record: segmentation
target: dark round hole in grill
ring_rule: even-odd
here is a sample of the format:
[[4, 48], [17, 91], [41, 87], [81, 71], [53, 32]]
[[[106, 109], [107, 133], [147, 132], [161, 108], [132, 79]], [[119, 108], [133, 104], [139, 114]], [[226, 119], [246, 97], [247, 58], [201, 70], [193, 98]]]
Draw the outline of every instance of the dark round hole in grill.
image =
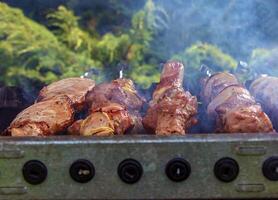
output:
[[47, 169], [45, 165], [40, 161], [36, 160], [31, 160], [27, 162], [24, 165], [22, 170], [25, 181], [31, 184], [36, 185], [41, 183], [46, 179], [47, 175]]
[[143, 169], [141, 165], [137, 160], [131, 159], [126, 159], [119, 164], [118, 169], [118, 174], [121, 180], [126, 183], [131, 184], [133, 184], [139, 181], [143, 173]]
[[93, 178], [95, 174], [95, 170], [94, 165], [89, 161], [84, 159], [80, 159], [76, 161], [71, 165], [69, 173], [70, 173], [71, 178], [77, 182], [81, 183], [85, 183], [89, 182]]
[[220, 181], [225, 182], [230, 182], [236, 179], [239, 173], [239, 168], [238, 164], [234, 159], [230, 158], [223, 158], [219, 160], [218, 160], [215, 165], [214, 168], [214, 173], [215, 175]]
[[269, 158], [264, 162], [262, 170], [265, 177], [268, 179], [272, 181], [278, 181], [278, 157], [271, 157]]
[[166, 166], [165, 171], [166, 174], [169, 179], [175, 182], [180, 182], [186, 180], [189, 176], [191, 172], [191, 167], [189, 163], [185, 160], [181, 158], [174, 158], [168, 162]]

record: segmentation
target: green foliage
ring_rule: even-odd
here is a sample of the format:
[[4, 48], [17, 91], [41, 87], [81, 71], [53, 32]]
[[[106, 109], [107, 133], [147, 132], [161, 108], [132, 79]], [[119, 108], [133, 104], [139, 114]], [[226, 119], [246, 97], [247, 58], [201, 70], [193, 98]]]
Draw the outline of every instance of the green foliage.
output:
[[45, 27], [40, 25], [25, 17], [21, 11], [17, 9], [11, 8], [5, 4], [0, 3], [0, 60], [1, 73], [0, 80], [9, 85], [20, 85], [24, 88], [23, 80], [33, 80], [42, 84], [49, 83], [64, 77], [75, 76], [79, 76], [83, 72], [89, 69], [93, 66], [95, 66], [95, 62], [81, 54], [75, 54], [58, 41], [56, 37], [49, 31]]
[[77, 15], [81, 17], [81, 23], [82, 27], [89, 31], [91, 33], [96, 33], [94, 32], [103, 33], [112, 32], [117, 35], [122, 33], [126, 31], [130, 28], [131, 19], [134, 13], [135, 13], [144, 6], [146, 0], [135, 0], [137, 1], [131, 0], [97, 0], [92, 1], [90, 0], [65, 0], [64, 3], [69, 9], [74, 10]]
[[129, 50], [127, 56], [127, 60], [133, 67], [129, 74], [132, 79], [143, 87], [145, 88], [149, 87], [153, 83], [159, 81], [160, 73], [156, 67], [160, 61], [160, 57], [157, 57], [156, 52], [152, 51], [152, 42], [154, 39], [156, 33], [155, 24], [155, 16], [156, 8], [152, 0], [148, 0], [145, 5], [144, 9], [140, 10], [133, 16], [132, 21], [132, 27], [129, 33], [131, 39], [132, 39], [133, 43], [129, 46]]
[[185, 50], [185, 51], [173, 56], [172, 59], [179, 60], [185, 64], [185, 83], [186, 87], [190, 89], [193, 93], [198, 94], [200, 89], [198, 80], [200, 79], [201, 74], [199, 69], [202, 64], [209, 66], [212, 70], [216, 72], [221, 71], [228, 71], [233, 70], [237, 67], [237, 62], [232, 57], [225, 53], [215, 46], [209, 44], [203, 43], [197, 42], [199, 43], [194, 44]]
[[125, 56], [128, 50], [128, 48], [130, 44], [131, 43], [130, 38], [127, 34], [123, 34], [119, 36], [116, 36], [110, 33], [106, 33], [100, 40], [96, 41], [95, 45], [93, 48], [92, 57], [97, 60], [99, 60], [103, 65], [108, 66], [113, 66], [117, 65], [120, 61], [125, 60]]
[[[26, 82], [26, 80], [33, 80], [43, 85], [65, 77], [78, 76], [93, 68], [100, 69], [102, 75], [98, 76], [93, 75], [93, 78], [99, 80], [116, 78], [118, 75], [118, 64], [123, 63], [129, 65], [129, 68], [124, 72], [125, 76], [132, 79], [142, 87], [147, 88], [154, 82], [159, 81], [160, 72], [157, 67], [159, 63], [169, 58], [180, 60], [186, 65], [186, 71], [185, 75], [186, 87], [197, 93], [199, 84], [197, 80], [200, 77], [199, 68], [201, 64], [206, 64], [216, 71], [226, 71], [234, 69], [238, 63], [232, 57], [224, 53], [215, 46], [204, 43], [197, 43], [187, 48], [182, 52], [175, 55], [162, 55], [163, 47], [159, 46], [155, 43], [157, 36], [167, 25], [168, 16], [166, 12], [160, 8], [151, 0], [146, 0], [145, 6], [132, 15], [128, 25], [112, 31], [108, 31], [101, 34], [95, 29], [84, 27], [84, 21], [77, 17], [74, 12], [64, 6], [60, 6], [54, 11], [47, 14], [47, 27], [41, 25], [24, 16], [20, 10], [8, 7], [6, 4], [0, 3], [0, 71], [1, 73], [0, 80], [8, 84], [19, 85]], [[110, 3], [120, 6], [119, 9], [123, 11], [127, 8], [113, 0]], [[89, 20], [95, 21], [98, 25], [100, 19], [99, 16], [92, 17], [94, 12]], [[83, 24], [79, 24], [81, 20]]]
[[218, 71], [225, 71], [235, 69], [237, 65], [237, 62], [229, 55], [224, 53], [217, 47], [213, 45], [205, 43], [201, 43], [199, 42], [195, 44], [194, 44], [190, 47], [186, 49], [183, 53], [177, 55], [177, 58], [181, 59], [187, 66], [188, 68], [192, 68], [197, 69], [199, 68], [201, 64], [205, 64], [211, 67], [212, 67], [213, 70]]
[[136, 83], [140, 85], [141, 87], [146, 88], [147, 88], [153, 83], [159, 82], [160, 76], [160, 74], [154, 66], [155, 65], [151, 65], [145, 64], [133, 69], [130, 75]]
[[[133, 42], [133, 46], [131, 48], [133, 54], [138, 56], [140, 57], [139, 61], [142, 61], [142, 56], [139, 56], [140, 54], [143, 55], [146, 53], [147, 49], [151, 48], [150, 47], [150, 43], [153, 39], [153, 31], [154, 31], [152, 27], [154, 15], [153, 10], [154, 12], [154, 6], [152, 0], [148, 0], [143, 10], [138, 11], [133, 17], [132, 20], [132, 27], [130, 31], [129, 30], [129, 34]], [[130, 56], [130, 60], [134, 60], [132, 58], [134, 57]]]
[[130, 77], [137, 83], [147, 88], [153, 81], [158, 81], [159, 73], [155, 68], [151, 69], [150, 65], [146, 65], [147, 60], [146, 57], [153, 57], [150, 52], [150, 44], [153, 39], [153, 29], [152, 25], [154, 17], [155, 8], [152, 0], [148, 0], [144, 8], [136, 13], [132, 18], [131, 23], [131, 28], [120, 34], [107, 33], [101, 36], [97, 34], [91, 35], [86, 31], [81, 29], [78, 23], [78, 17], [75, 16], [73, 12], [62, 6], [52, 13], [48, 14], [49, 23], [50, 27], [58, 40], [67, 46], [72, 51], [81, 53], [87, 56], [94, 61], [99, 66], [103, 66], [108, 79], [116, 78], [118, 74], [116, 66], [120, 63], [128, 64], [131, 67], [124, 73], [129, 77]]
[[92, 41], [89, 34], [86, 32], [80, 29], [78, 22], [79, 18], [74, 15], [74, 13], [63, 6], [59, 6], [57, 10], [57, 11], [49, 13], [46, 18], [49, 20], [49, 25], [52, 30], [53, 28], [53, 33], [57, 36], [58, 40], [65, 44], [65, 45], [73, 51], [78, 52], [84, 52], [88, 55], [90, 54], [92, 45]]

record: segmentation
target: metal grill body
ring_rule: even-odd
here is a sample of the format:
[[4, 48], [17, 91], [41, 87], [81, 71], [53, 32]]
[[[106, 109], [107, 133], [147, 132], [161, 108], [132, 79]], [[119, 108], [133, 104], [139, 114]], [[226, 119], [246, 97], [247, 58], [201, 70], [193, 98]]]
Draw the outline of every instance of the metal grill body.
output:
[[[0, 141], [0, 199], [63, 199], [67, 200], [80, 199], [227, 199], [234, 198], [242, 199], [247, 198], [251, 199], [278, 198], [278, 182], [267, 179], [262, 172], [263, 163], [270, 157], [278, 155], [278, 134], [219, 134], [199, 135], [195, 134], [182, 137], [130, 136], [101, 138], [97, 137], [72, 137], [20, 138], [3, 137]], [[236, 179], [228, 183], [219, 181], [214, 174], [214, 165], [220, 159], [226, 157], [233, 158], [239, 164], [239, 173]], [[133, 184], [127, 184], [120, 179], [117, 172], [118, 165], [125, 159], [135, 159], [141, 164], [143, 171], [141, 179]], [[22, 174], [23, 165], [30, 160], [38, 160], [45, 164], [48, 172], [46, 179], [41, 184], [33, 185], [26, 182]], [[191, 165], [191, 173], [187, 179], [181, 182], [174, 182], [165, 175], [165, 166], [172, 158], [183, 158]], [[69, 172], [71, 164], [78, 159], [87, 159], [95, 166], [95, 176], [87, 183], [79, 183], [72, 179]]]

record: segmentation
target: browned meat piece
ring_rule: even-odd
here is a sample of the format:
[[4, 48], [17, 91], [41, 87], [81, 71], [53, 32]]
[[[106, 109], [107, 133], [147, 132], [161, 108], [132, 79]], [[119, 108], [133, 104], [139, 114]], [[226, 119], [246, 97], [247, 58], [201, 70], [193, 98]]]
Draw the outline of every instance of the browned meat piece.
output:
[[[139, 112], [141, 109], [145, 100], [138, 95], [133, 82], [129, 79], [118, 79], [113, 81], [110, 83], [103, 83], [95, 86], [93, 90], [87, 94], [86, 99], [87, 104], [90, 106], [90, 112], [94, 112], [98, 109], [115, 103], [118, 104], [124, 108], [126, 108], [128, 112], [128, 116], [132, 119], [130, 123], [133, 125], [128, 128], [129, 131], [116, 131], [116, 133], [120, 133], [137, 134], [142, 133], [142, 120]], [[132, 130], [131, 127], [135, 127]]]
[[263, 111], [261, 107], [254, 99], [248, 91], [240, 85], [235, 85], [236, 79], [232, 74], [222, 73], [217, 73], [217, 77], [216, 75], [209, 79], [207, 81], [203, 88], [203, 99], [208, 101], [207, 112], [209, 118], [215, 125], [217, 132], [226, 133], [243, 133], [266, 132], [273, 132], [273, 128], [270, 120], [266, 114]]
[[107, 114], [112, 121], [115, 131], [116, 134], [124, 134], [128, 129], [133, 127], [134, 125], [130, 116], [126, 109], [120, 105], [113, 103], [115, 104], [110, 104], [107, 106], [96, 110], [96, 112], [100, 112], [107, 113]]
[[132, 81], [128, 79], [119, 79], [115, 80], [110, 83], [103, 83], [95, 86], [92, 91], [87, 94], [86, 98], [86, 102], [91, 106], [91, 110], [102, 107], [102, 106], [107, 105], [110, 103], [117, 103], [127, 108], [129, 111], [140, 110], [144, 102], [144, 98], [143, 100], [137, 93], [134, 86]]
[[143, 120], [143, 124], [145, 128], [149, 131], [154, 132], [158, 135], [164, 135], [179, 134], [184, 135], [189, 128], [193, 125], [197, 123], [197, 122], [194, 116], [197, 112], [197, 103], [196, 98], [191, 96], [189, 92], [185, 92], [180, 88], [173, 88], [166, 91], [164, 95], [159, 101], [158, 103], [150, 107], [146, 115]]
[[115, 130], [114, 129], [113, 123], [107, 114], [107, 113], [100, 112], [96, 112], [91, 114], [81, 123], [80, 129], [79, 131], [80, 135], [87, 136], [93, 136], [91, 135], [98, 136], [105, 136], [114, 135]]
[[67, 96], [59, 96], [52, 99], [37, 103], [29, 107], [21, 112], [17, 116], [13, 121], [7, 131], [10, 135], [15, 136], [46, 136], [53, 135], [57, 134], [66, 130], [68, 126], [72, 124], [74, 119], [74, 112], [71, 101]]
[[71, 100], [75, 109], [79, 111], [83, 109], [85, 105], [85, 96], [88, 92], [92, 90], [96, 83], [92, 80], [83, 78], [68, 78], [53, 83], [45, 87], [41, 90], [37, 100], [37, 102], [48, 100], [59, 95], [67, 95]]
[[213, 100], [222, 90], [228, 86], [232, 85], [236, 85], [239, 84], [238, 79], [237, 81], [236, 77], [229, 73], [221, 72], [223, 73], [217, 73], [213, 75], [207, 79], [202, 91], [202, 93], [201, 95], [203, 100], [205, 104], [207, 104]]
[[117, 134], [124, 134], [128, 129], [132, 128], [133, 124], [132, 125], [132, 120], [128, 113], [121, 105], [117, 104], [111, 104], [107, 106], [106, 106], [93, 110], [89, 116], [84, 120], [79, 120], [72, 125], [68, 130], [69, 133], [74, 135], [79, 134], [77, 135], [89, 136], [93, 135], [98, 136], [107, 136]]
[[184, 67], [180, 62], [170, 61], [164, 65], [164, 68], [162, 72], [161, 80], [156, 89], [153, 95], [153, 97], [146, 115], [143, 120], [143, 124], [146, 130], [147, 130], [158, 135], [165, 135], [178, 134], [183, 135], [188, 132], [188, 129], [193, 125], [197, 123], [197, 121], [194, 117], [197, 113], [197, 101], [196, 97], [191, 96], [190, 92], [185, 92], [182, 87]]
[[224, 103], [228, 102], [231, 104], [230, 107], [232, 106], [243, 105], [252, 105], [256, 104], [255, 100], [254, 99], [250, 94], [248, 90], [243, 87], [239, 85], [231, 85], [229, 86], [228, 86], [223, 90], [208, 104], [207, 109], [207, 113], [209, 116], [210, 117], [215, 117], [216, 115], [216, 108]]
[[156, 104], [159, 99], [165, 92], [168, 89], [177, 87], [178, 88], [182, 88], [184, 72], [184, 67], [182, 63], [178, 62], [167, 62], [164, 66], [161, 75], [160, 81], [155, 90], [153, 94], [153, 98], [151, 104]]
[[273, 130], [271, 122], [268, 117], [262, 110], [261, 106], [260, 105], [238, 106], [234, 108], [230, 109], [226, 109], [224, 104], [222, 106], [218, 108], [217, 112], [219, 116], [218, 121], [217, 127], [220, 128], [216, 131], [224, 133], [253, 133], [262, 132], [266, 133], [269, 132], [273, 132]]
[[143, 126], [148, 133], [155, 134], [156, 132], [157, 123], [158, 119], [158, 115], [157, 110], [158, 112], [160, 108], [159, 104], [152, 104], [154, 105], [150, 105], [150, 106], [147, 111], [147, 112], [142, 121]]
[[269, 116], [272, 121], [273, 124], [275, 129], [278, 130], [278, 91], [277, 87], [278, 83], [278, 77], [265, 76], [257, 79], [250, 85], [250, 91], [251, 93], [262, 106], [265, 111]]

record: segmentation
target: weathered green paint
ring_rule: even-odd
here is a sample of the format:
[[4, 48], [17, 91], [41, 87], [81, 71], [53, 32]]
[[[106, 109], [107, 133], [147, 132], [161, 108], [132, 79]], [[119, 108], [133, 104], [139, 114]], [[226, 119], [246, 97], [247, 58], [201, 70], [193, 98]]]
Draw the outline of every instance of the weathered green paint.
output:
[[[201, 135], [196, 134], [180, 137], [130, 136], [101, 138], [97, 137], [58, 137], [36, 138], [18, 138], [4, 137], [0, 138], [0, 199], [65, 199], [69, 200], [78, 199], [179, 199], [248, 198], [252, 199], [259, 198], [278, 198], [278, 182], [269, 181], [262, 175], [261, 168], [264, 160], [273, 155], [278, 155], [278, 134], [229, 134], [223, 135], [219, 134]], [[138, 183], [130, 185], [124, 183], [117, 177], [117, 165], [126, 158], [133, 158], [138, 160], [144, 168], [144, 174]], [[230, 183], [223, 183], [214, 178], [213, 168], [216, 161], [223, 157], [232, 157], [239, 163], [240, 173], [237, 179]], [[164, 168], [167, 162], [174, 157], [183, 157], [191, 164], [192, 172], [190, 176], [186, 181], [179, 183], [172, 182], [164, 175]], [[37, 159], [45, 163], [48, 169], [48, 177], [44, 183], [34, 186], [27, 183], [23, 179], [21, 170], [24, 163], [32, 159]], [[81, 158], [90, 160], [95, 166], [96, 174], [92, 181], [86, 184], [75, 183], [69, 176], [69, 166], [76, 160]]]

